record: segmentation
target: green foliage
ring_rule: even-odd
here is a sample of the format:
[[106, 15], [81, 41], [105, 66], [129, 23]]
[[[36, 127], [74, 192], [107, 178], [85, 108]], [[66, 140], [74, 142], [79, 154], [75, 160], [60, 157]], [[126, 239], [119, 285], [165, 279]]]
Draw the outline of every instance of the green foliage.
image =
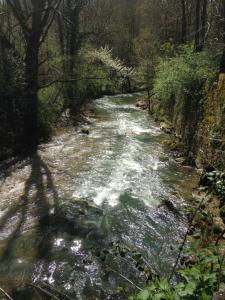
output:
[[177, 272], [182, 276], [182, 281], [177, 284], [173, 286], [169, 284], [167, 279], [163, 279], [158, 281], [153, 282], [149, 287], [145, 289], [135, 296], [129, 298], [132, 300], [192, 300], [211, 300], [214, 293], [218, 288], [218, 277], [221, 270], [220, 279], [221, 284], [220, 286], [222, 289], [225, 285], [225, 269], [220, 267], [219, 253], [218, 248], [213, 246], [202, 250], [196, 255], [196, 251], [195, 247], [188, 249], [188, 254], [191, 255], [196, 256], [196, 263], [185, 268]]
[[[206, 51], [201, 53], [197, 53], [193, 51], [193, 45], [186, 45], [180, 47], [177, 54], [175, 56], [171, 57], [167, 55], [160, 59], [157, 67], [156, 68], [156, 76], [154, 82], [154, 96], [155, 98], [164, 102], [168, 102], [174, 94], [175, 95], [179, 90], [186, 94], [201, 93], [201, 88], [206, 81], [210, 81], [210, 82], [214, 79], [218, 65], [212, 55]], [[174, 47], [169, 47], [167, 43], [163, 50], [165, 53], [169, 54], [173, 51]]]
[[102, 47], [99, 49], [92, 49], [88, 54], [89, 57], [92, 62], [95, 62], [96, 60], [103, 63], [105, 66], [113, 70], [114, 70], [123, 76], [126, 76], [133, 73], [133, 68], [127, 67], [120, 59], [116, 58], [113, 57], [113, 55], [112, 50], [107, 47]]
[[121, 92], [122, 79], [125, 73], [131, 72], [130, 69], [123, 65], [123, 63], [116, 58], [113, 58], [112, 53], [108, 48], [102, 48], [98, 50], [86, 44], [80, 51], [77, 60], [77, 66], [76, 77], [79, 79], [76, 84], [76, 91], [77, 97], [83, 98], [86, 97], [96, 97], [105, 93], [116, 93]]
[[214, 171], [210, 172], [208, 172], [202, 176], [204, 177], [203, 178], [214, 194], [219, 196], [224, 197], [225, 193], [225, 172], [221, 172], [217, 170]]
[[[65, 109], [73, 107], [74, 111], [78, 111], [85, 98], [93, 98], [106, 93], [116, 93], [121, 92], [121, 73], [132, 71], [124, 66], [118, 59], [114, 59], [110, 50], [105, 48], [98, 50], [88, 45], [84, 45], [79, 52], [76, 59], [76, 69], [74, 73], [74, 81], [62, 83], [56, 83], [40, 90], [39, 95], [39, 130], [41, 138], [48, 138], [50, 135], [52, 130], [61, 114]], [[49, 81], [54, 80], [55, 76], [60, 77], [54, 73], [54, 69], [61, 70], [62, 76], [62, 80], [72, 79], [71, 78], [67, 78], [63, 71], [66, 64], [66, 57], [63, 57], [59, 52], [55, 52], [51, 57], [49, 64], [52, 71], [51, 76], [52, 77]], [[70, 99], [70, 95], [68, 95], [68, 91], [72, 92], [72, 99]], [[44, 66], [43, 69], [43, 74], [45, 71]]]
[[1, 141], [0, 158], [12, 154], [15, 148], [17, 151], [21, 138], [22, 140], [24, 129], [24, 120], [26, 104], [24, 99], [22, 95], [23, 83], [23, 75], [24, 67], [17, 53], [13, 51], [12, 46], [6, 38], [4, 39], [0, 34], [0, 96], [0, 131]]
[[40, 90], [39, 95], [39, 109], [38, 113], [39, 121], [38, 123], [39, 127], [39, 131], [40, 137], [45, 139], [49, 137], [51, 134], [52, 130], [56, 124], [63, 110], [64, 104], [62, 100], [63, 95], [61, 94], [60, 89], [56, 85], [52, 85], [47, 88]]

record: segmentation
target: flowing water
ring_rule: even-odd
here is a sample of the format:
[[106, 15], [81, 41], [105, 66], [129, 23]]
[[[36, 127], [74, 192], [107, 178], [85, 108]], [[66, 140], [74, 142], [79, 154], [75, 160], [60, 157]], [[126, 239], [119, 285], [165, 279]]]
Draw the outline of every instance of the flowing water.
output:
[[[134, 106], [138, 95], [122, 95], [111, 97], [106, 96], [94, 102], [95, 118], [91, 122], [89, 135], [81, 134], [76, 129], [69, 129], [46, 144], [40, 146], [39, 152], [36, 156], [19, 163], [2, 174], [0, 185], [0, 286], [9, 292], [14, 299], [52, 299], [37, 288], [37, 286], [56, 294], [56, 289], [68, 295], [72, 299], [125, 299], [135, 290], [135, 286], [144, 287], [150, 271], [162, 275], [168, 274], [174, 261], [180, 240], [186, 228], [186, 221], [177, 208], [185, 203], [183, 199], [190, 196], [197, 180], [190, 168], [180, 168], [169, 153], [164, 150], [163, 141], [167, 138], [147, 114]], [[58, 298], [63, 299], [62, 293]], [[29, 285], [32, 282], [36, 287]]]

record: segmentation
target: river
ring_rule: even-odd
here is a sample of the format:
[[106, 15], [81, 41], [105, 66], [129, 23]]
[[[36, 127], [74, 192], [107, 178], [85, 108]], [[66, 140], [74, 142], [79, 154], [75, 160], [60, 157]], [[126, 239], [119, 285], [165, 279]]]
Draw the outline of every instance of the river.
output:
[[[135, 103], [139, 95], [106, 96], [94, 102], [95, 117], [89, 126], [90, 135], [80, 134], [78, 129], [67, 129], [60, 135], [53, 138], [51, 142], [41, 145], [37, 155], [16, 164], [1, 174], [0, 183], [0, 286], [9, 292], [14, 300], [22, 300], [52, 299], [38, 287], [55, 294], [60, 290], [59, 299], [63, 299], [62, 292], [72, 299], [86, 300], [103, 299], [126, 299], [138, 287], [144, 287], [151, 271], [162, 276], [168, 274], [174, 262], [181, 239], [186, 229], [186, 219], [179, 210], [185, 203], [184, 199], [189, 198], [196, 184], [196, 176], [191, 168], [179, 166], [165, 148], [162, 142], [169, 138], [161, 131], [148, 114], [135, 107]], [[172, 205], [165, 205], [169, 200]]]

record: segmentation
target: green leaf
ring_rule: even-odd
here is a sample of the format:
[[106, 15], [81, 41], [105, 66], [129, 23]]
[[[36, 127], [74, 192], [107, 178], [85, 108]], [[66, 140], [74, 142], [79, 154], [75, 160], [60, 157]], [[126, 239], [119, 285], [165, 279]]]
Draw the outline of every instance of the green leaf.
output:
[[161, 281], [160, 280], [159, 287], [159, 288], [163, 290], [164, 291], [168, 289], [169, 289], [169, 285], [167, 280], [165, 279]]
[[157, 300], [163, 300], [161, 299], [166, 300], [165, 295], [164, 293], [158, 293], [154, 295], [154, 298], [148, 300], [154, 300], [152, 299]]
[[184, 289], [179, 291], [178, 292], [179, 296], [184, 297], [188, 295], [193, 295], [197, 285], [196, 284], [195, 282], [189, 282], [185, 287], [184, 285]]
[[139, 293], [138, 298], [138, 300], [148, 300], [149, 296], [150, 296], [150, 292], [146, 289], [144, 290], [143, 291]]
[[202, 294], [200, 296], [200, 300], [211, 300], [212, 299], [212, 295], [208, 295], [206, 292], [202, 292]]
[[180, 300], [181, 299], [179, 295], [180, 294], [175, 293], [174, 296], [174, 300]]
[[214, 273], [205, 273], [207, 274], [203, 274], [203, 281], [206, 282], [210, 283], [210, 285], [213, 285], [216, 281], [216, 274]]

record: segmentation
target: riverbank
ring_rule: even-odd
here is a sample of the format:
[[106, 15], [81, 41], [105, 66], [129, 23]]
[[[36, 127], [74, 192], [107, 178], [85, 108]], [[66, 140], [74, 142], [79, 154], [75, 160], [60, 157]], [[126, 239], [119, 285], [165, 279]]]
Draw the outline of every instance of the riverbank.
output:
[[[149, 286], [136, 296], [129, 298], [139, 300], [162, 299], [186, 299], [210, 299], [221, 300], [225, 298], [225, 274], [224, 270], [225, 256], [225, 241], [224, 237], [225, 233], [225, 173], [218, 171], [211, 167], [211, 170], [202, 170], [198, 171], [201, 175], [198, 191], [186, 213], [189, 219], [189, 226], [180, 246], [174, 267], [169, 276], [164, 279], [153, 281]], [[184, 157], [183, 146], [180, 142], [179, 147], [176, 141], [177, 137], [173, 134], [174, 130], [171, 125], [165, 122], [165, 119], [161, 119], [161, 129], [165, 132], [170, 135], [168, 142], [166, 143], [170, 150], [174, 151], [176, 157], [178, 157], [177, 161], [183, 164], [190, 164], [195, 165], [192, 157]], [[136, 105], [144, 110], [148, 110], [148, 102], [143, 99]]]
[[[151, 99], [150, 108], [150, 112], [156, 121], [160, 123], [164, 130], [172, 133], [173, 138], [171, 143], [171, 147], [180, 151], [191, 164], [203, 169], [212, 168], [223, 171], [225, 167], [225, 135], [224, 126], [225, 122], [224, 117], [224, 110], [225, 78], [224, 74], [220, 74], [218, 79], [212, 87], [207, 86], [207, 83], [200, 88], [199, 92], [202, 96], [201, 100], [197, 99], [192, 99], [190, 95], [185, 93], [185, 91], [179, 90], [172, 96], [171, 101], [165, 103], [156, 99]], [[147, 110], [149, 106], [149, 101], [146, 94], [140, 101], [138, 105], [143, 109]], [[191, 101], [196, 101], [195, 107], [191, 109]]]
[[224, 270], [225, 256], [225, 243], [224, 236], [225, 232], [224, 228], [225, 226], [220, 215], [219, 209], [221, 200], [214, 195], [208, 192], [201, 192], [198, 199], [195, 202], [195, 207], [188, 212], [190, 221], [188, 229], [179, 250], [179, 253], [173, 270], [167, 278], [152, 281], [148, 288], [145, 289], [136, 295], [128, 299], [136, 300], [167, 299], [165, 300], [176, 299], [183, 299], [181, 300], [196, 299], [223, 300], [225, 297], [225, 274]]

